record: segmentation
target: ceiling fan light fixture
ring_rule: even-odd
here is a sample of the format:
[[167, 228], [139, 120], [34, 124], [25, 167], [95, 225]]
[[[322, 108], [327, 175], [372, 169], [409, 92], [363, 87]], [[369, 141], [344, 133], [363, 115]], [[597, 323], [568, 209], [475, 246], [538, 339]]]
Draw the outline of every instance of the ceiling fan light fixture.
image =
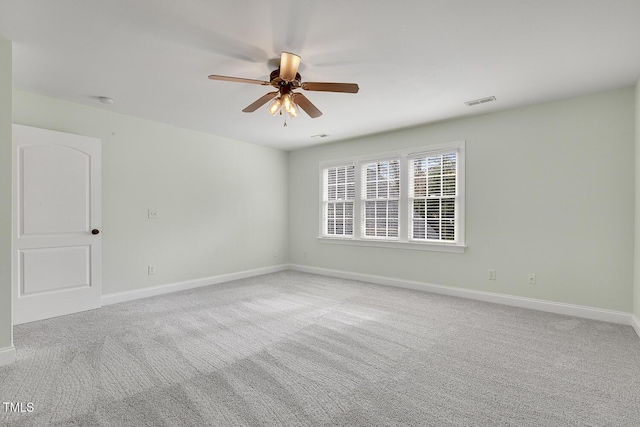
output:
[[272, 102], [268, 109], [268, 110], [271, 115], [276, 115], [278, 111], [279, 111], [282, 104], [280, 97], [276, 97]]
[[290, 109], [288, 110], [287, 111], [291, 118], [294, 118], [298, 116], [298, 110], [295, 103], [292, 103]]
[[295, 80], [301, 59], [300, 56], [287, 52], [282, 52], [281, 57], [280, 67], [280, 71], [279, 75], [281, 79], [290, 82]]
[[282, 95], [282, 103], [283, 107], [286, 112], [290, 112], [292, 104], [292, 100], [290, 95], [288, 93], [284, 93], [286, 94]]

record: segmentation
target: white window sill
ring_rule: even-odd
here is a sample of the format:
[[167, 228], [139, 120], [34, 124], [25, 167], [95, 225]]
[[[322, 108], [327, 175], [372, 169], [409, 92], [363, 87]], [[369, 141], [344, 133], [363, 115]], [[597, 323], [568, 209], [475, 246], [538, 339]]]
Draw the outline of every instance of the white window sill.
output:
[[354, 239], [346, 238], [324, 237], [318, 237], [318, 242], [325, 244], [351, 245], [356, 246], [378, 247], [411, 250], [430, 251], [452, 253], [464, 253], [465, 251], [466, 245], [453, 244], [435, 243], [409, 242], [405, 242], [385, 240]]

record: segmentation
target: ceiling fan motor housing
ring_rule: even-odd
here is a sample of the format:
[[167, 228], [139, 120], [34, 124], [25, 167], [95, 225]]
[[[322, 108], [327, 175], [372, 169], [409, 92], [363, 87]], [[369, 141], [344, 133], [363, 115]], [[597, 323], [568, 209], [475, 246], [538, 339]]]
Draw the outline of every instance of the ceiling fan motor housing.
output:
[[297, 72], [294, 80], [290, 81], [283, 80], [280, 76], [280, 67], [270, 73], [270, 84], [276, 87], [284, 85], [289, 85], [295, 88], [300, 87], [301, 83], [301, 75]]

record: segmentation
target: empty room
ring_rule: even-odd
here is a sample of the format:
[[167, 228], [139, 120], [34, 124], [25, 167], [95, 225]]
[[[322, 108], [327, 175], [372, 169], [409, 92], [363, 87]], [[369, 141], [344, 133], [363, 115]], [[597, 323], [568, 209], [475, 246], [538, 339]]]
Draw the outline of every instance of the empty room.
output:
[[640, 2], [634, 0], [326, 1], [286, 0], [0, 0], [0, 426], [640, 426]]

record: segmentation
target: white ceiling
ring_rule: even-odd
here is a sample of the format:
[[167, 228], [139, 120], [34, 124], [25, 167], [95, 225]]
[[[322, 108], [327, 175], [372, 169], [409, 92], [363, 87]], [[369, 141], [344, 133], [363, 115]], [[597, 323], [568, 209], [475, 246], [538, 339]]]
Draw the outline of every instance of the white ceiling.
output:
[[[213, 134], [287, 150], [461, 116], [482, 113], [635, 84], [640, 76], [640, 0], [345, 0], [304, 1], [299, 0], [0, 0], [0, 38], [13, 40], [14, 86], [20, 89]], [[271, 89], [265, 86], [207, 80], [209, 73], [267, 80], [282, 50], [300, 54], [302, 81], [355, 82], [361, 87], [358, 94], [304, 92], [325, 115], [313, 120], [302, 113], [283, 127], [283, 117], [271, 117], [264, 108], [249, 114], [240, 111]], [[498, 101], [467, 108], [463, 102], [493, 95]], [[97, 102], [99, 96], [112, 97], [116, 103], [108, 107]], [[330, 134], [325, 139], [311, 139], [312, 134]]]

